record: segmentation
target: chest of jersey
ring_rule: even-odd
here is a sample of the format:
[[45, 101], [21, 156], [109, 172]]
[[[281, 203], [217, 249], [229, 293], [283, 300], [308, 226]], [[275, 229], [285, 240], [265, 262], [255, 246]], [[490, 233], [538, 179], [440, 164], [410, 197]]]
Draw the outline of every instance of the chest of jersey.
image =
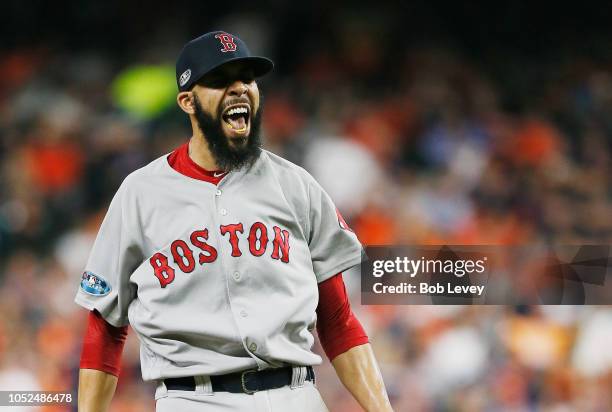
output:
[[[286, 200], [280, 187], [259, 177], [229, 174], [217, 187], [205, 182], [188, 180], [183, 184], [158, 184], [141, 199], [148, 199], [147, 205], [140, 205], [144, 260], [132, 274], [130, 280], [135, 285], [137, 297], [130, 314], [130, 321], [137, 332], [161, 341], [173, 336], [193, 337], [190, 347], [205, 347], [223, 341], [228, 353], [254, 344], [260, 357], [266, 357], [267, 342], [278, 333], [293, 335], [291, 339], [305, 346], [310, 345], [312, 338], [306, 331], [306, 327], [312, 324], [318, 296], [317, 283], [299, 210]], [[286, 309], [293, 313], [287, 317]]]
[[156, 186], [142, 198], [141, 228], [144, 240], [144, 254], [151, 270], [161, 288], [169, 287], [181, 275], [219, 270], [228, 261], [247, 261], [259, 266], [264, 266], [273, 272], [286, 270], [294, 254], [299, 261], [307, 250], [307, 241], [299, 216], [300, 211], [287, 202], [281, 189], [272, 185], [253, 185], [237, 180], [241, 177], [230, 175], [216, 186], [206, 182], [186, 180], [181, 184], [170, 187]]

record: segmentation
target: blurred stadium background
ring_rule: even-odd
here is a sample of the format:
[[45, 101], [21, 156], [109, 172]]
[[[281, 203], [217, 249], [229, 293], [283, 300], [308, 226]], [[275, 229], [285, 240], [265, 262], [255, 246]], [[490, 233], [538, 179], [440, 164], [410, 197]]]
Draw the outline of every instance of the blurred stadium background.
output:
[[[174, 60], [186, 40], [218, 27], [241, 36], [253, 50], [270, 56], [278, 63], [275, 73], [259, 82], [265, 98], [265, 135], [267, 148], [307, 168], [329, 192], [364, 244], [453, 244], [612, 243], [612, 35], [610, 2], [554, 3], [554, 7], [523, 1], [474, 5], [470, 2], [390, 4], [307, 2], [149, 2], [145, 3], [83, 0], [58, 2], [9, 0], [0, 5], [0, 284], [0, 389], [74, 390], [86, 313], [72, 301], [83, 266], [111, 196], [126, 175], [189, 138], [188, 122], [175, 105]], [[346, 274], [354, 308], [369, 333], [396, 411], [612, 411], [612, 309], [608, 307], [360, 306], [357, 275]], [[153, 410], [152, 387], [141, 381], [136, 337], [131, 334], [123, 358], [123, 369], [112, 410], [119, 412]], [[326, 361], [317, 369], [319, 387], [332, 412], [358, 411]]]

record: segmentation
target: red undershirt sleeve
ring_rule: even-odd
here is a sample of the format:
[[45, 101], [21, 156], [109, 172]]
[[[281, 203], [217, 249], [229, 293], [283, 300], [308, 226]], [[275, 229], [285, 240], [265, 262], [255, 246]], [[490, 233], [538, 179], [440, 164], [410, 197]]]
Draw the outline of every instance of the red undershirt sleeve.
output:
[[88, 318], [87, 329], [84, 337], [80, 363], [80, 369], [93, 369], [102, 371], [118, 377], [120, 370], [121, 357], [127, 336], [127, 326], [116, 327], [107, 322], [97, 311], [90, 311]]
[[352, 312], [341, 273], [338, 274], [318, 284], [319, 292], [319, 304], [316, 310], [317, 314], [317, 331], [322, 347], [330, 361], [336, 357], [352, 348], [369, 342], [368, 337], [359, 321]]

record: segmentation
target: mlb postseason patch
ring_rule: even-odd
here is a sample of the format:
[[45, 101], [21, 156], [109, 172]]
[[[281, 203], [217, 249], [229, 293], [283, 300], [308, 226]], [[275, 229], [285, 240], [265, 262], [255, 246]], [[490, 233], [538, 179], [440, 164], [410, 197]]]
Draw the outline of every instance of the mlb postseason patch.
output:
[[111, 288], [106, 280], [100, 276], [88, 271], [84, 271], [82, 275], [80, 286], [84, 292], [94, 296], [105, 296], [110, 292]]

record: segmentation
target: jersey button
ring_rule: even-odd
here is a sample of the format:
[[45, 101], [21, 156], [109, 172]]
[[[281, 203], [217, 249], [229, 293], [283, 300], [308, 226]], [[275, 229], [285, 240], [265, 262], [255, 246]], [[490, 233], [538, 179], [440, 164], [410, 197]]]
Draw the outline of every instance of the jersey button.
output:
[[255, 352], [257, 349], [257, 344], [253, 342], [249, 346], [249, 350], [253, 352]]
[[220, 189], [216, 191], [216, 196], [221, 196], [222, 192]]
[[240, 316], [244, 318], [245, 318], [249, 315], [248, 314], [245, 310], [241, 310], [240, 312]]
[[220, 211], [220, 214], [224, 216], [227, 215], [227, 210], [224, 208], [223, 207]]
[[236, 272], [233, 273], [233, 278], [237, 281], [239, 281], [241, 277], [240, 273], [236, 271]]

